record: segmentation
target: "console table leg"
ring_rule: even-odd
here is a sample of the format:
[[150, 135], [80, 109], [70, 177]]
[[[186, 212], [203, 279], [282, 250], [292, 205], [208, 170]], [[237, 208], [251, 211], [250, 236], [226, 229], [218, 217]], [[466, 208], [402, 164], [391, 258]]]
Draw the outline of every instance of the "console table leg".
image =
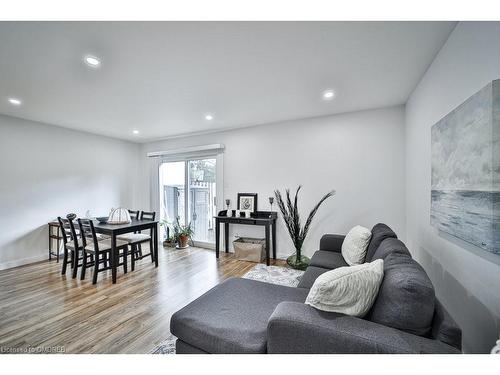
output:
[[225, 235], [225, 252], [228, 253], [229, 251], [229, 223], [225, 223], [225, 227], [224, 231]]
[[51, 260], [52, 256], [52, 240], [51, 236], [52, 232], [50, 224], [49, 227], [49, 232], [48, 241], [49, 257], [49, 261]]
[[61, 239], [60, 227], [57, 227], [57, 257], [56, 261], [57, 263], [59, 262], [60, 252], [60, 237]]
[[273, 223], [272, 226], [272, 243], [273, 255], [273, 259], [276, 260], [277, 256], [276, 257], [277, 252], [276, 245], [276, 223]]
[[266, 224], [265, 227], [265, 238], [266, 256], [266, 265], [269, 266], [270, 264], [270, 240], [269, 242], [270, 231], [269, 224]]
[[220, 239], [220, 223], [218, 219], [216, 219], [215, 224], [216, 228], [215, 233], [215, 244], [216, 258], [219, 258]]

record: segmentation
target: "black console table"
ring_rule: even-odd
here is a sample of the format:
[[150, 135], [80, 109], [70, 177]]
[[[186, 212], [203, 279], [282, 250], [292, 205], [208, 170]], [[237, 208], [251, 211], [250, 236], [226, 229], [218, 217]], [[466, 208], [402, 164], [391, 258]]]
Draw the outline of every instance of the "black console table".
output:
[[272, 243], [273, 259], [276, 259], [276, 227], [277, 213], [268, 211], [258, 211], [249, 218], [226, 216], [214, 216], [216, 229], [215, 233], [216, 245], [216, 257], [219, 258], [220, 240], [220, 224], [224, 223], [225, 247], [225, 253], [229, 252], [229, 224], [258, 225], [266, 227], [265, 228], [266, 265], [270, 266], [270, 238], [271, 236], [270, 231], [272, 231]]

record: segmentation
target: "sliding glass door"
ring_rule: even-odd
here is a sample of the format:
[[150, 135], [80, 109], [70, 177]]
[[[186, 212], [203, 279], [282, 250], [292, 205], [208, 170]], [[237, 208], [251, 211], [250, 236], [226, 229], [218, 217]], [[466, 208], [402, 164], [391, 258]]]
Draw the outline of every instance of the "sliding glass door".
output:
[[213, 216], [217, 213], [216, 202], [217, 161], [216, 157], [203, 158], [164, 162], [160, 165], [159, 174], [160, 198], [160, 218], [165, 219], [170, 223], [174, 223], [178, 219], [181, 224], [191, 223], [194, 234], [192, 238], [196, 245], [213, 247], [214, 241], [214, 221]]
[[194, 233], [193, 239], [198, 242], [203, 243], [214, 243], [214, 220], [213, 218], [216, 214], [216, 158], [206, 159], [191, 160], [187, 161], [189, 194], [188, 201], [189, 221], [191, 222]]
[[160, 187], [160, 219], [165, 220], [173, 224], [178, 219], [180, 223], [185, 223], [186, 216], [185, 211], [185, 162], [167, 162], [161, 164], [159, 169]]

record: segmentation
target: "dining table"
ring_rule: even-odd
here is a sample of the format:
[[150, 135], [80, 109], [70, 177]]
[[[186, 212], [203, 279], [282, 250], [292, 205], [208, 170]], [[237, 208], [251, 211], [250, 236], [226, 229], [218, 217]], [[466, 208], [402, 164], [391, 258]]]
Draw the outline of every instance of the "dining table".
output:
[[112, 224], [105, 222], [96, 222], [94, 226], [96, 233], [104, 234], [110, 237], [111, 245], [111, 258], [110, 260], [112, 272], [112, 284], [116, 283], [117, 275], [118, 252], [116, 248], [116, 242], [117, 236], [127, 233], [132, 233], [144, 230], [151, 230], [151, 234], [153, 238], [153, 249], [149, 250], [153, 252], [155, 267], [158, 267], [158, 221], [154, 220], [148, 220], [132, 219], [130, 223], [118, 224]]

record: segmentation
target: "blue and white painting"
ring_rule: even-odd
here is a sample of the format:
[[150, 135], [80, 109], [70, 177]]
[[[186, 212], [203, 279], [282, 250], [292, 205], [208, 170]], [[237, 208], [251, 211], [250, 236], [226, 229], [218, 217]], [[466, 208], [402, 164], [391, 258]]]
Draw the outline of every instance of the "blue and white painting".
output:
[[431, 202], [431, 224], [440, 230], [477, 246], [492, 253], [500, 254], [500, 79], [491, 83], [475, 94], [433, 126], [431, 132], [432, 154]]

